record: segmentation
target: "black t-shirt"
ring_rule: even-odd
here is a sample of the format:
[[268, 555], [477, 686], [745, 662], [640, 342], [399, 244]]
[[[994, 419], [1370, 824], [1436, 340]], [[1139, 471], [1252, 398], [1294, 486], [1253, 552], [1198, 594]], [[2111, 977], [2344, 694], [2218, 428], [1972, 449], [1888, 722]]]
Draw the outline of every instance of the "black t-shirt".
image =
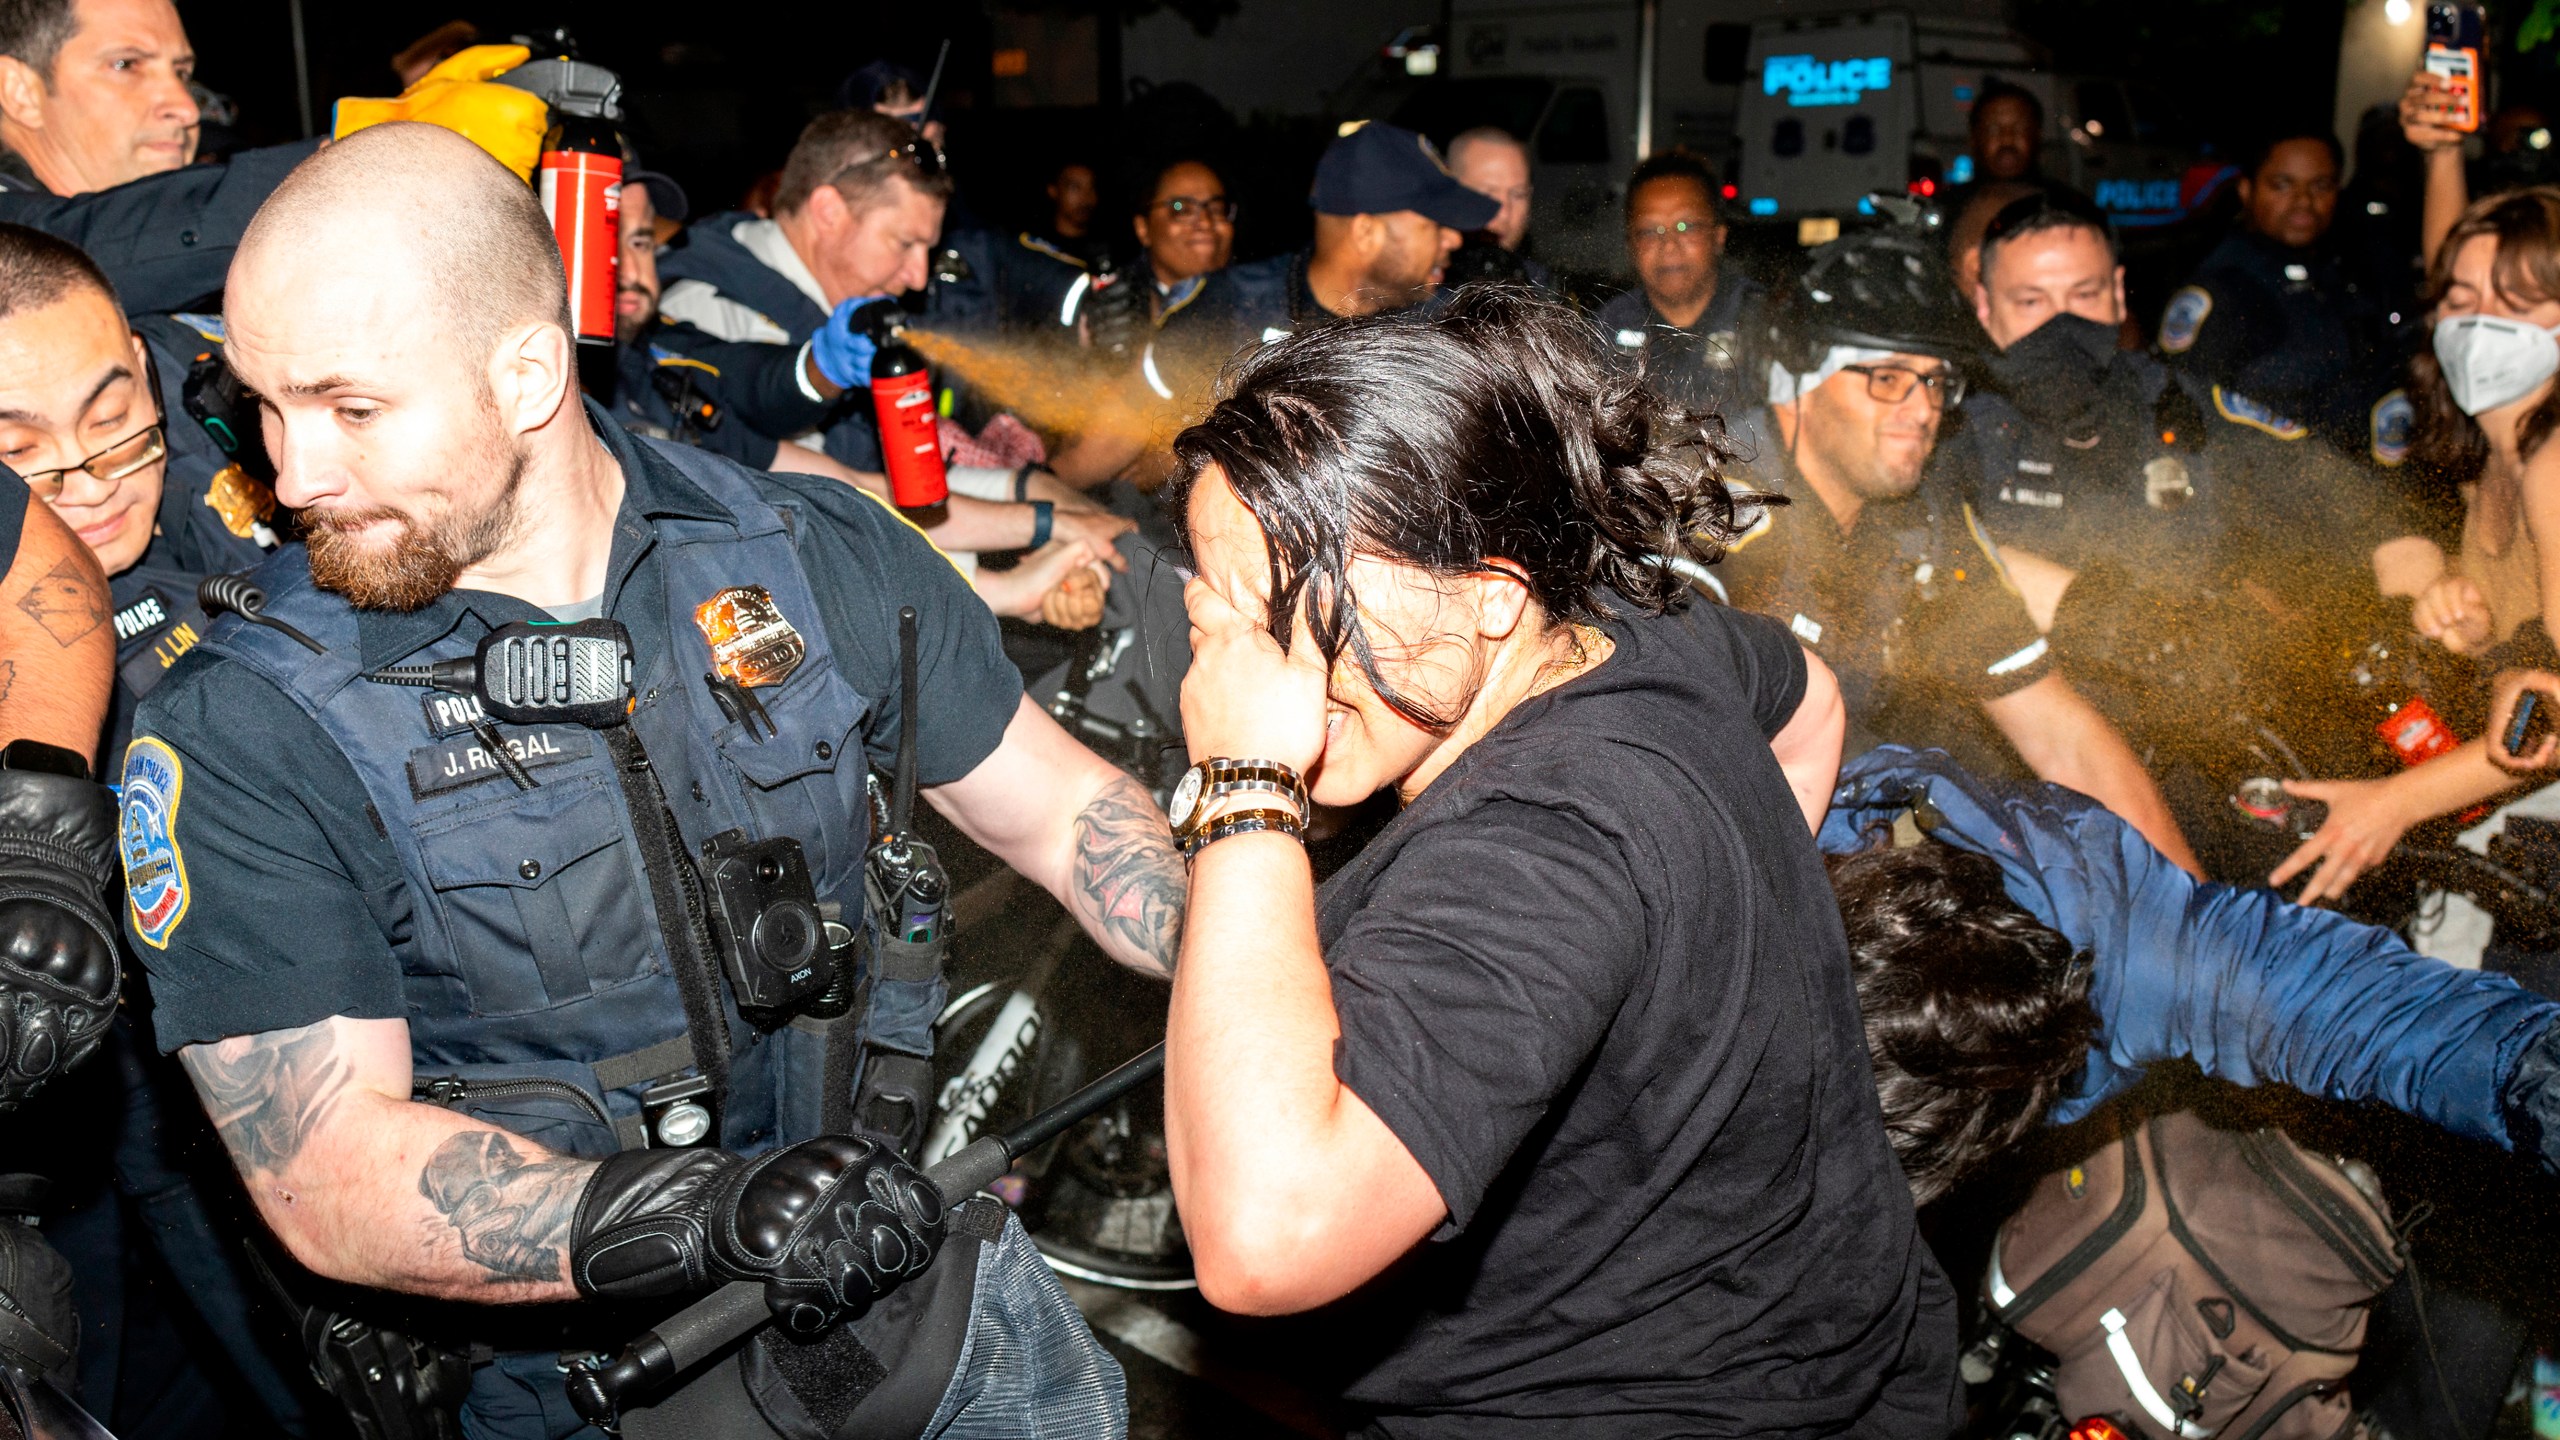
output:
[[[196, 649], [142, 703], [134, 729], [167, 742], [184, 763], [184, 800], [171, 821], [187, 872], [188, 905], [162, 949], [144, 949], [155, 997], [155, 1037], [161, 1049], [311, 1024], [330, 1016], [406, 1018], [392, 936], [406, 934], [414, 899], [350, 762], [311, 717], [247, 666]], [[837, 663], [869, 707], [861, 725], [873, 764], [891, 767], [900, 729], [896, 615], [901, 604], [918, 608], [921, 689], [920, 778], [928, 786], [962, 778], [995, 750], [1022, 694], [1019, 674], [1003, 656], [993, 618], [952, 565], [895, 512], [854, 488], [817, 477], [756, 475], [765, 498], [800, 512], [795, 539]], [[664, 639], [668, 608], [656, 549], [624, 537], [615, 543], [606, 592], [617, 596], [612, 614], [631, 626], [640, 674]], [[608, 423], [598, 429], [624, 466], [624, 519], [724, 513], [678, 472]], [[473, 611], [489, 623], [546, 617], [511, 596], [458, 591], [394, 622], [425, 645]], [[685, 783], [682, 753], [652, 756], [669, 788]]]
[[22, 537], [27, 507], [34, 502], [31, 492], [15, 471], [0, 465], [0, 575], [13, 566]]
[[1398, 816], [1318, 897], [1320, 933], [1342, 1031], [1335, 1072], [1393, 1130], [1437, 1185], [1452, 1218], [1417, 1257], [1353, 1309], [1393, 1338], [1348, 1389], [1388, 1436], [1940, 1435], [1954, 1420], [1952, 1295], [1918, 1235], [1908, 1191], [1883, 1135], [1838, 913], [1811, 836], [1768, 746], [1803, 694], [1803, 652], [1775, 623], [1702, 604], [1677, 617], [1611, 623], [1616, 653], [1592, 672], [1519, 706]]

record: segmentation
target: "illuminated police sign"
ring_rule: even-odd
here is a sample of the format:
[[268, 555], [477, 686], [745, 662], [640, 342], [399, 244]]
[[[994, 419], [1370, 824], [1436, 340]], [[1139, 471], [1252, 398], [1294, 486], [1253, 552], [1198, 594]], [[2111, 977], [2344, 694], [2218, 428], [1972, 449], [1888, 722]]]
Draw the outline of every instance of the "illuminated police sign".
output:
[[1771, 96], [1786, 94], [1791, 107], [1813, 108], [1857, 103], [1867, 92], [1888, 89], [1893, 78], [1891, 57], [1822, 61], [1809, 54], [1771, 56], [1764, 63], [1764, 93]]

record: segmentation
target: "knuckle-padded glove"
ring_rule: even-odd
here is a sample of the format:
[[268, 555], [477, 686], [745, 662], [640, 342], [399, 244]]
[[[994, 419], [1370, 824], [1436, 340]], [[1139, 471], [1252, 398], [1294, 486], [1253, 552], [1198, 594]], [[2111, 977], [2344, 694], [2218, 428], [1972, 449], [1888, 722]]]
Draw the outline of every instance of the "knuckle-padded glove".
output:
[[797, 1333], [810, 1334], [866, 1311], [870, 1304], [928, 1267], [944, 1239], [946, 1204], [937, 1187], [878, 1139], [824, 1136], [749, 1159], [713, 1151], [630, 1151], [605, 1160], [583, 1193], [573, 1230], [572, 1277], [582, 1294], [614, 1300], [699, 1291], [717, 1282], [759, 1280], [775, 1318]]
[[0, 770], [0, 1112], [12, 1108], [52, 1076], [80, 1062], [98, 1045], [112, 1017], [121, 991], [117, 923], [112, 908], [119, 868], [117, 806], [105, 787], [84, 779], [32, 770]]
[[811, 338], [811, 357], [821, 375], [842, 389], [868, 388], [884, 321], [896, 302], [886, 295], [852, 296], [839, 303]]

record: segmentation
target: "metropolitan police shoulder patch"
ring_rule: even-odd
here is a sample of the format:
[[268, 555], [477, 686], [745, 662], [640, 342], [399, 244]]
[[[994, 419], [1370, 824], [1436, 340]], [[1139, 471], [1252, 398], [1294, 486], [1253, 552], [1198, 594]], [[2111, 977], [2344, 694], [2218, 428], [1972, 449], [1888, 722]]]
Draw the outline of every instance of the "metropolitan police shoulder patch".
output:
[[2296, 421], [2278, 414], [2269, 407], [2216, 385], [2211, 390], [2217, 412], [2223, 419], [2259, 430], [2282, 440], [2297, 441], [2308, 435], [2307, 427]]
[[2198, 286], [2186, 286], [2173, 295], [2164, 312], [2159, 333], [2159, 345], [2164, 352], [2172, 355], [2183, 354], [2193, 346], [2214, 305], [2211, 293]]
[[2387, 467], [2397, 467], [2407, 459], [2414, 438], [2415, 420], [2414, 405], [2405, 390], [2394, 389], [2373, 406], [2370, 415], [2370, 444], [2373, 460]]
[[164, 951], [171, 935], [188, 908], [189, 895], [183, 858], [174, 833], [183, 779], [183, 766], [177, 754], [160, 740], [145, 735], [132, 741], [126, 754], [121, 791], [120, 844], [134, 933], [143, 942]]

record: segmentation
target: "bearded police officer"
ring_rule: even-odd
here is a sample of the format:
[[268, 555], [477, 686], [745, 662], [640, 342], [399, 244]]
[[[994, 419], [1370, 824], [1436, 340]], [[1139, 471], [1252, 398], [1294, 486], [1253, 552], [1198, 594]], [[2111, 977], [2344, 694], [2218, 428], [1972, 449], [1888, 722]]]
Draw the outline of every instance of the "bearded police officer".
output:
[[[802, 1010], [812, 948], [844, 963], [864, 920], [865, 776], [910, 726], [921, 746], [920, 780], [941, 811], [1056, 895], [1124, 963], [1162, 973], [1183, 891], [1164, 819], [1134, 783], [1069, 740], [1028, 704], [983, 610], [956, 574], [888, 510], [845, 486], [751, 472], [703, 452], [631, 436], [578, 400], [559, 257], [539, 204], [518, 180], [447, 132], [393, 123], [343, 139], [298, 170], [254, 222], [230, 279], [230, 362], [262, 398], [281, 499], [304, 514], [310, 548], [285, 551], [259, 574], [267, 599], [256, 624], [223, 619], [142, 708], [124, 768], [129, 921], [159, 995], [158, 1040], [178, 1051], [227, 1144], [256, 1207], [295, 1259], [322, 1277], [473, 1305], [640, 1300], [474, 1313], [471, 1335], [499, 1352], [470, 1377], [467, 1424], [479, 1436], [563, 1436], [580, 1432], [554, 1351], [616, 1347], [645, 1320], [711, 1284], [753, 1278], [799, 1331], [860, 1315], [899, 1284], [976, 1283], [966, 1369], [941, 1404], [986, 1434], [1024, 1404], [1113, 1433], [1121, 1382], [1019, 1230], [939, 1197], [878, 1135], [852, 1133], [853, 1100], [919, 1103], [941, 981], [883, 938], [864, 978], [860, 1047]], [[489, 644], [610, 646], [627, 634], [627, 697], [542, 725], [468, 695], [389, 684]], [[844, 1416], [884, 1368], [857, 1334], [799, 1401]], [[919, 615], [922, 713], [905, 713], [896, 680], [901, 607]], [[976, 1266], [928, 1265], [936, 1249], [982, 1246]], [[581, 670], [611, 697], [611, 659]]]
[[1936, 244], [1905, 232], [1879, 230], [1817, 248], [1804, 275], [1774, 296], [1755, 336], [1755, 362], [1764, 366], [1767, 407], [1735, 417], [1733, 428], [1754, 486], [1785, 495], [1712, 572], [1730, 603], [1781, 619], [1837, 672], [1852, 723], [1874, 737], [1937, 745], [1977, 713], [2036, 775], [2098, 798], [2192, 870], [2192, 858], [2159, 792], [2124, 739], [2050, 664], [2047, 643], [2004, 568], [1999, 547], [1962, 495], [1929, 468], [1948, 409], [1962, 395], [1962, 363], [1981, 349], [1981, 331], [1958, 301]]

